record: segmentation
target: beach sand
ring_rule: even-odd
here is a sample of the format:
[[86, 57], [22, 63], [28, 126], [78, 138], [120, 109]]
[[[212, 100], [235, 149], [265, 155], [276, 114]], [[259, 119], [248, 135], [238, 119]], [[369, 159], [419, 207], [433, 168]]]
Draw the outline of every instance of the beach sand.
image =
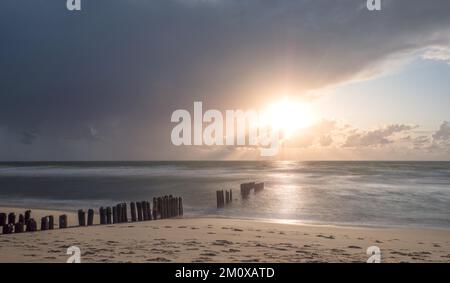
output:
[[[70, 257], [66, 253], [68, 247], [75, 246], [81, 248], [81, 262], [223, 262], [227, 263], [252, 262], [366, 262], [369, 257], [365, 252], [369, 246], [378, 246], [381, 250], [381, 262], [450, 262], [450, 230], [424, 229], [373, 228], [287, 224], [258, 221], [214, 218], [187, 218], [105, 225], [96, 225], [89, 227], [79, 227], [31, 233], [0, 235], [0, 262], [65, 262]], [[40, 217], [53, 214], [57, 220], [61, 212], [32, 209], [32, 215], [40, 225]], [[25, 209], [0, 207], [1, 212], [23, 213]], [[69, 225], [76, 225], [76, 214], [67, 212], [69, 219]]]

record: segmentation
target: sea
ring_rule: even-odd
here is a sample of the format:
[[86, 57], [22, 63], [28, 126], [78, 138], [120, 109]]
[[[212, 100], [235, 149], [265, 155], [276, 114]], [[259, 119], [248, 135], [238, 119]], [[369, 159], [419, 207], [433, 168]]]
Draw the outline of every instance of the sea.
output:
[[[279, 161], [154, 161], [146, 162], [0, 162], [0, 206], [8, 206], [75, 211], [79, 209], [97, 208], [123, 202], [147, 200], [164, 195], [182, 196], [185, 217], [218, 217], [240, 219], [254, 219], [284, 223], [363, 226], [376, 227], [417, 227], [450, 228], [450, 162], [397, 162], [365, 161], [327, 161], [301, 162]], [[240, 197], [240, 184], [253, 181], [266, 183], [264, 190], [258, 193], [251, 193], [247, 200]], [[216, 190], [233, 190], [233, 203], [219, 210], [216, 205]]]

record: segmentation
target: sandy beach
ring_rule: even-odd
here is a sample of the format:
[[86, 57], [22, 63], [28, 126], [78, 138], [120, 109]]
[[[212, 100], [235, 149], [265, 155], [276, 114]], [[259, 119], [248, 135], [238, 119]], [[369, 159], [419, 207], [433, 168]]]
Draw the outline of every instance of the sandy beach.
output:
[[[96, 225], [89, 227], [78, 227], [31, 233], [0, 235], [0, 262], [65, 262], [69, 257], [66, 253], [68, 247], [75, 246], [81, 248], [81, 262], [268, 262], [366, 262], [369, 256], [365, 253], [369, 246], [378, 246], [381, 250], [381, 262], [450, 262], [450, 230], [372, 228], [287, 224], [257, 221], [214, 218], [187, 218], [128, 223], [109, 225]], [[45, 215], [58, 215], [63, 212], [33, 209], [32, 214], [36, 220]], [[0, 211], [22, 213], [24, 209], [1, 207]], [[69, 225], [76, 225], [76, 214], [66, 212], [69, 218]]]

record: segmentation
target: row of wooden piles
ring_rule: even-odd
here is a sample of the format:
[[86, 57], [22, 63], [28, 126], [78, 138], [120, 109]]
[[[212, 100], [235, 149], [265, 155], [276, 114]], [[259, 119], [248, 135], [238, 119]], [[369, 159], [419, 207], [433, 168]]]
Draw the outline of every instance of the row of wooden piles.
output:
[[[180, 197], [174, 197], [170, 195], [161, 197], [153, 198], [152, 205], [149, 201], [131, 202], [128, 210], [128, 203], [120, 203], [112, 207], [100, 207], [98, 212], [100, 225], [121, 223], [141, 221], [164, 219], [183, 216], [183, 199]], [[15, 213], [0, 213], [0, 225], [3, 234], [6, 234], [38, 231], [38, 226], [35, 220], [31, 216], [31, 210], [27, 210], [24, 214], [20, 214], [17, 220]], [[87, 212], [82, 209], [78, 210], [78, 226], [90, 226], [94, 225], [94, 218], [95, 214], [94, 209], [88, 209]], [[40, 231], [55, 229], [55, 223], [53, 215], [49, 215], [41, 218]], [[63, 229], [68, 227], [68, 216], [64, 214], [59, 216], [59, 228]], [[130, 211], [131, 219], [128, 217]]]
[[[2, 227], [2, 234], [7, 234], [29, 232], [34, 232], [38, 230], [38, 226], [36, 221], [31, 217], [31, 210], [26, 210], [24, 214], [19, 214], [18, 219], [13, 212], [8, 214], [4, 213], [0, 213], [0, 227]], [[54, 229], [55, 225], [54, 217], [51, 214], [50, 216], [41, 217], [40, 230], [50, 230]], [[59, 219], [59, 228], [67, 228], [67, 215], [61, 215]]]
[[220, 190], [216, 191], [217, 205], [218, 208], [222, 208], [226, 205], [230, 204], [232, 201], [232, 191], [231, 189], [228, 191]]
[[[167, 196], [153, 198], [152, 204], [148, 201], [131, 202], [128, 209], [128, 203], [120, 203], [112, 207], [100, 207], [99, 211], [100, 225], [122, 223], [140, 221], [145, 221], [178, 217], [183, 215], [183, 201], [181, 197], [174, 197], [171, 195]], [[78, 220], [79, 226], [90, 226], [94, 225], [94, 210], [90, 208], [87, 212], [87, 222], [86, 219], [86, 212], [81, 209], [78, 212]]]
[[[249, 195], [252, 189], [256, 193], [260, 192], [260, 191], [264, 190], [264, 182], [256, 183], [258, 182], [250, 182], [248, 183], [244, 183], [240, 185], [240, 190], [242, 198], [244, 199], [248, 198]], [[218, 208], [222, 208], [226, 206], [232, 202], [233, 200], [232, 191], [231, 189], [228, 191], [220, 190], [216, 191], [217, 207]]]
[[256, 193], [260, 192], [260, 191], [264, 190], [264, 182], [258, 183], [254, 182], [250, 182], [248, 183], [244, 183], [240, 185], [241, 196], [244, 198], [247, 198], [252, 190]]

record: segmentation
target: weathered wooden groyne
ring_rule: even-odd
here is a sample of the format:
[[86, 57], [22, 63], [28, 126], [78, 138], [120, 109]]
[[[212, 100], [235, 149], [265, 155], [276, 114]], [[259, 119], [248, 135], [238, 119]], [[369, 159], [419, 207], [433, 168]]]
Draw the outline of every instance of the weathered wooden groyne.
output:
[[240, 185], [241, 195], [243, 198], [247, 198], [252, 190], [256, 193], [260, 192], [260, 191], [264, 190], [264, 182], [258, 183], [254, 182], [250, 182], [248, 183], [244, 183]]
[[[86, 211], [80, 208], [77, 213], [78, 219], [78, 224], [70, 227], [76, 227], [93, 226], [95, 217], [99, 218], [99, 225], [105, 225], [131, 222], [146, 221], [171, 218], [183, 216], [183, 199], [180, 197], [175, 197], [171, 195], [159, 197], [155, 197], [152, 201], [145, 201], [130, 202], [129, 207], [126, 202], [119, 203], [114, 206], [102, 207], [98, 208], [98, 214], [91, 208]], [[39, 231], [36, 221], [31, 216], [31, 210], [26, 210], [24, 214], [20, 214], [16, 222], [16, 213], [0, 213], [0, 225], [2, 234], [7, 234], [51, 230], [55, 229], [55, 220], [53, 215], [49, 215], [41, 218]], [[61, 214], [58, 219], [58, 225], [59, 229], [64, 229], [69, 227], [68, 222], [68, 218], [66, 214]]]
[[222, 208], [232, 202], [232, 190], [230, 189], [231, 190], [227, 191], [222, 190], [216, 191], [217, 203], [217, 208]]
[[[253, 190], [256, 194], [257, 193], [263, 190], [265, 185], [264, 182], [256, 183], [258, 182], [250, 182], [248, 183], [242, 183], [240, 186], [240, 190], [242, 199], [246, 199], [251, 194], [249, 193]], [[232, 203], [233, 199], [232, 191], [231, 189], [228, 191], [220, 190], [216, 191], [217, 207], [218, 208], [223, 208]]]

